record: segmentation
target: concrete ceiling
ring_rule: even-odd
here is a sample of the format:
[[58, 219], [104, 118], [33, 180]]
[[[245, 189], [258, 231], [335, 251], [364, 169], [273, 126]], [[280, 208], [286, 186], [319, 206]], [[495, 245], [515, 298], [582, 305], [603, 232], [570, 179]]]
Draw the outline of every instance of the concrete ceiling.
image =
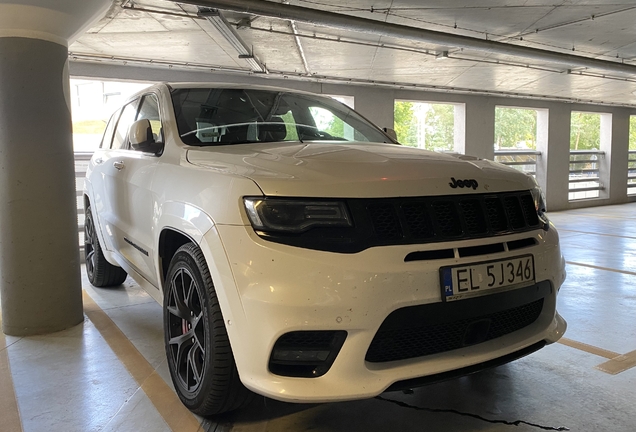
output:
[[[604, 72], [600, 70], [576, 68], [529, 59], [435, 45], [296, 22], [297, 39], [290, 21], [223, 11], [228, 21], [234, 25], [246, 17], [250, 26], [239, 26], [237, 32], [274, 77], [320, 80], [328, 82], [348, 82], [473, 92], [483, 92], [516, 96], [536, 96], [575, 101], [636, 106], [636, 74]], [[633, 0], [351, 0], [345, 2], [330, 0], [290, 0], [283, 3], [408, 26], [593, 58], [636, 65], [636, 5]], [[189, 68], [251, 73], [249, 65], [207, 19], [197, 17], [197, 6], [160, 0], [118, 0], [105, 18], [70, 46], [71, 58], [77, 61], [142, 64], [158, 67]], [[435, 57], [446, 50], [449, 58], [441, 60]]]

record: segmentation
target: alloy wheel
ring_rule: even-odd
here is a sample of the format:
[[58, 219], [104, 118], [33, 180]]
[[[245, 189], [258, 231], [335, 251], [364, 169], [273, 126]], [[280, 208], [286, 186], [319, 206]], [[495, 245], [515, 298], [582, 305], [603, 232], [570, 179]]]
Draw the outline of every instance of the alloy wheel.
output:
[[95, 245], [94, 234], [95, 236], [93, 220], [91, 216], [85, 218], [84, 245], [84, 251], [85, 257], [86, 269], [88, 276], [91, 281], [95, 270]]
[[167, 305], [168, 319], [167, 323], [168, 341], [168, 352], [172, 357], [176, 377], [185, 391], [192, 393], [196, 392], [200, 386], [205, 375], [206, 336], [200, 288], [193, 276], [186, 268], [180, 268], [174, 274], [169, 284]]

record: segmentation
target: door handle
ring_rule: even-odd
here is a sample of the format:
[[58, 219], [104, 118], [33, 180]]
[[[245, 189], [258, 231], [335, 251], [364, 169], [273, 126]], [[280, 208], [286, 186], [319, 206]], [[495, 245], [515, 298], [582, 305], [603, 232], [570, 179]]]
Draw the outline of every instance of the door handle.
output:
[[117, 161], [113, 163], [113, 166], [119, 171], [121, 171], [124, 167], [125, 166], [123, 161]]

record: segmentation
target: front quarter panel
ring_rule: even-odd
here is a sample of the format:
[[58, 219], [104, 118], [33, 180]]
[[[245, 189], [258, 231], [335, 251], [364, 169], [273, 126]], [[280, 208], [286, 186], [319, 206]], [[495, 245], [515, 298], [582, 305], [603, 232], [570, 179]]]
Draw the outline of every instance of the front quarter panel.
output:
[[191, 238], [195, 243], [200, 244], [203, 235], [213, 227], [214, 223], [210, 216], [201, 209], [187, 203], [179, 201], [167, 201], [160, 208], [158, 214], [158, 225], [164, 228], [168, 227], [180, 232]]
[[153, 186], [158, 198], [158, 207], [155, 213], [156, 223], [160, 227], [173, 225], [159, 223], [159, 218], [165, 215], [173, 215], [179, 218], [184, 226], [195, 225], [200, 229], [206, 228], [206, 223], [200, 217], [199, 210], [205, 213], [211, 220], [213, 224], [242, 225], [247, 222], [243, 214], [241, 201], [243, 196], [262, 196], [262, 191], [253, 181], [242, 176], [216, 172], [212, 170], [194, 166], [186, 162], [185, 155], [179, 164], [160, 164]]

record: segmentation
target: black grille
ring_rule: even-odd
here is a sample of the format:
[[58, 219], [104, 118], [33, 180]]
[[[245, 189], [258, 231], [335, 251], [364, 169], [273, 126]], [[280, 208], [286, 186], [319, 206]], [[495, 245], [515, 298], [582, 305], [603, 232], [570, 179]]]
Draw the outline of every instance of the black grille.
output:
[[439, 200], [434, 200], [431, 205], [436, 223], [438, 227], [437, 234], [446, 237], [455, 237], [462, 234], [462, 227], [458, 212], [453, 201]]
[[[373, 230], [379, 240], [400, 239], [402, 243], [414, 243], [418, 241], [438, 241], [482, 237], [512, 232], [518, 232], [538, 228], [539, 222], [530, 192], [519, 192], [491, 195], [469, 195], [438, 197], [362, 200], [373, 226]], [[348, 200], [352, 203], [357, 200]], [[357, 219], [362, 219], [359, 214]]]
[[260, 236], [271, 241], [305, 248], [345, 253], [355, 253], [371, 247], [404, 244], [417, 244], [489, 237], [533, 230], [541, 226], [534, 205], [534, 201], [529, 191], [489, 194], [475, 194], [423, 197], [377, 198], [350, 198], [345, 200], [352, 222], [352, 227], [324, 227], [314, 228], [299, 234], [257, 231]]
[[479, 200], [472, 200], [468, 199], [460, 202], [461, 216], [465, 222], [466, 228], [466, 232], [470, 234], [476, 234], [486, 232], [487, 228], [483, 211]]
[[525, 221], [518, 197], [514, 196], [509, 196], [504, 198], [504, 204], [509, 223], [511, 228], [516, 230], [525, 227]]
[[486, 208], [486, 216], [491, 228], [494, 232], [498, 232], [506, 230], [508, 226], [507, 220], [501, 200], [497, 197], [490, 197], [484, 199], [484, 203]]
[[[450, 351], [494, 339], [519, 330], [535, 322], [543, 311], [544, 297], [536, 299], [537, 288], [535, 286], [524, 290], [515, 290], [525, 292], [525, 299], [518, 298], [516, 302], [527, 301], [529, 293], [534, 299], [528, 302], [510, 307], [514, 302], [515, 292], [502, 293], [481, 298], [445, 303], [437, 303], [400, 309], [389, 315], [376, 334], [366, 354], [366, 360], [370, 362], [384, 362], [408, 359]], [[542, 291], [549, 292], [549, 285], [545, 285]]]
[[383, 204], [378, 205], [369, 205], [368, 208], [369, 214], [372, 220], [375, 232], [378, 237], [382, 239], [393, 239], [402, 237], [402, 235], [396, 211], [391, 205]]
[[526, 220], [528, 224], [533, 225], [538, 224], [539, 221], [533, 197], [529, 195], [521, 195], [520, 198], [522, 209]]
[[409, 231], [408, 235], [413, 238], [423, 240], [428, 239], [434, 236], [434, 231], [432, 223], [429, 216], [429, 213], [424, 202], [408, 202], [401, 205], [401, 209], [404, 215]]

